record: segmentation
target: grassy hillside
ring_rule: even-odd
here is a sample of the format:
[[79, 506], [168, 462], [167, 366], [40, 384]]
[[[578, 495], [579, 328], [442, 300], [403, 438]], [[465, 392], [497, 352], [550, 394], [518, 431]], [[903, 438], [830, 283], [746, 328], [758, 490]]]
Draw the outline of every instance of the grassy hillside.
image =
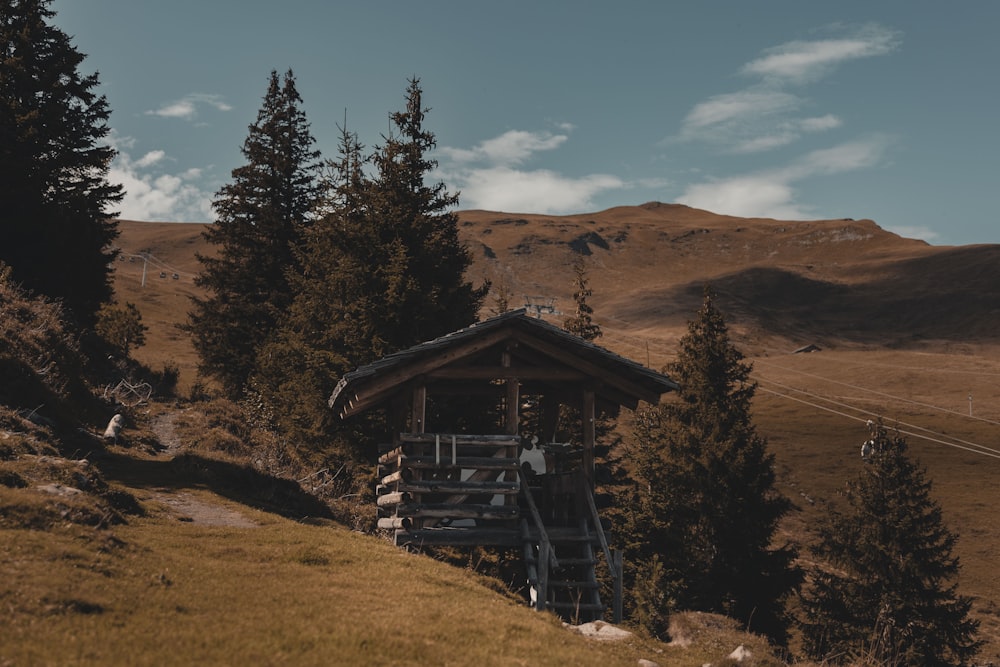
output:
[[[957, 550], [963, 564], [961, 590], [972, 597], [987, 645], [982, 661], [1000, 659], [1000, 588], [992, 569], [1000, 550], [1000, 531], [992, 501], [1000, 475], [1000, 381], [1000, 246], [936, 247], [888, 233], [871, 221], [836, 220], [795, 222], [731, 218], [681, 206], [655, 203], [585, 215], [563, 217], [462, 211], [460, 231], [476, 258], [470, 279], [504, 281], [519, 304], [522, 295], [555, 298], [556, 309], [570, 310], [573, 253], [586, 255], [596, 317], [606, 333], [599, 344], [657, 368], [671, 359], [686, 322], [696, 310], [703, 284], [711, 281], [738, 343], [753, 361], [760, 389], [755, 407], [756, 421], [778, 459], [780, 485], [800, 509], [783, 526], [787, 537], [807, 541], [809, 524], [833, 502], [846, 480], [858, 473], [865, 420], [880, 415], [906, 432], [913, 454], [926, 466], [949, 525], [961, 534]], [[123, 222], [120, 246], [134, 260], [119, 262], [116, 283], [119, 299], [137, 304], [150, 331], [137, 357], [156, 368], [169, 360], [180, 364], [182, 392], [194, 379], [194, 352], [176, 325], [184, 320], [197, 266], [193, 252], [206, 252], [198, 225]], [[821, 352], [795, 355], [790, 352], [812, 342]], [[143, 252], [149, 251], [146, 280], [142, 286]]]
[[[46, 524], [18, 525], [36, 504], [60, 505], [34, 489], [0, 489], [0, 605], [0, 665], [188, 665], [192, 664], [397, 665], [634, 665], [644, 657], [667, 667], [720, 661], [741, 644], [755, 653], [758, 665], [776, 665], [762, 639], [744, 634], [725, 618], [695, 614], [677, 616], [676, 634], [686, 641], [670, 646], [632, 635], [611, 643], [585, 637], [564, 627], [553, 614], [538, 614], [507, 592], [502, 583], [464, 569], [405, 552], [376, 537], [355, 532], [315, 515], [322, 512], [294, 485], [253, 472], [233, 460], [200, 455], [166, 437], [165, 419], [174, 408], [153, 405], [152, 428], [132, 429], [120, 446], [94, 447], [89, 456], [112, 484], [128, 491], [137, 502], [126, 523], [86, 525], [67, 515], [50, 517]], [[52, 453], [49, 460], [81, 467]]]

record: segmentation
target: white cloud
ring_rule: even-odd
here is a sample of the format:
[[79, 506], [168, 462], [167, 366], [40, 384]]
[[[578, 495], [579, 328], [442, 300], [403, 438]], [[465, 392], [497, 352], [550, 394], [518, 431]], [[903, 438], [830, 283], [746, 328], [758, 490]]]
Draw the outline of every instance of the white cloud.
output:
[[688, 187], [684, 194], [676, 200], [682, 204], [722, 214], [744, 217], [763, 217], [783, 219], [800, 219], [806, 216], [794, 202], [794, 192], [789, 183], [770, 174], [759, 174], [742, 176], [696, 184]]
[[469, 171], [460, 177], [462, 207], [500, 211], [556, 214], [585, 211], [593, 208], [593, 197], [600, 192], [627, 187], [622, 180], [612, 175], [596, 174], [578, 178], [569, 178], [549, 170], [519, 171], [506, 167], [500, 166]]
[[581, 177], [569, 177], [547, 169], [518, 169], [539, 153], [556, 150], [567, 143], [572, 126], [565, 123], [558, 127], [564, 133], [538, 132], [511, 130], [496, 137], [485, 140], [471, 148], [442, 147], [438, 152], [443, 159], [438, 175], [453, 189], [461, 191], [461, 207], [513, 212], [517, 211], [555, 214], [576, 212], [592, 209], [595, 195], [605, 191], [625, 188], [629, 186], [616, 176], [605, 174], [592, 174]]
[[134, 163], [137, 168], [143, 168], [151, 166], [163, 160], [166, 155], [164, 150], [155, 150], [147, 153]]
[[782, 167], [763, 170], [733, 177], [710, 180], [688, 186], [677, 202], [723, 214], [745, 217], [762, 217], [782, 219], [805, 219], [813, 216], [809, 208], [796, 202], [795, 184], [807, 179], [873, 167], [881, 162], [889, 143], [886, 137], [875, 136], [869, 139], [849, 142], [830, 148], [813, 151]]
[[716, 95], [694, 105], [683, 121], [675, 140], [704, 142], [731, 153], [760, 153], [792, 144], [807, 134], [829, 131], [843, 126], [843, 120], [832, 114], [798, 118], [798, 111], [812, 103], [808, 98], [787, 91], [787, 86], [815, 81], [847, 61], [884, 55], [896, 49], [899, 43], [899, 33], [877, 25], [855, 29], [845, 36], [811, 41], [793, 41], [765, 50], [764, 55], [744, 65], [741, 73], [760, 78], [756, 83], [735, 92]]
[[693, 135], [705, 131], [710, 131], [721, 126], [728, 126], [744, 122], [749, 118], [756, 118], [793, 110], [799, 106], [801, 102], [797, 96], [779, 91], [748, 89], [734, 93], [718, 95], [698, 104], [692, 109], [684, 120], [682, 134]]
[[157, 109], [146, 111], [146, 115], [151, 115], [168, 118], [176, 118], [186, 120], [194, 120], [198, 115], [198, 108], [207, 106], [223, 112], [231, 110], [232, 106], [225, 102], [221, 95], [198, 93], [192, 93], [178, 100], [167, 103]]
[[874, 166], [880, 161], [888, 146], [888, 141], [886, 137], [877, 136], [869, 139], [849, 142], [830, 148], [812, 151], [785, 170], [795, 180], [816, 175], [840, 173]]
[[486, 162], [494, 164], [513, 166], [524, 163], [536, 152], [556, 149], [569, 138], [565, 133], [555, 135], [545, 132], [532, 132], [511, 130], [497, 137], [483, 141], [471, 149], [442, 148], [441, 152], [454, 162]]
[[798, 124], [803, 131], [812, 132], [818, 132], [833, 129], [839, 127], [843, 124], [841, 119], [832, 114], [828, 114], [821, 117], [808, 118], [800, 120]]
[[159, 173], [153, 169], [169, 161], [165, 152], [161, 150], [150, 151], [137, 160], [133, 160], [122, 148], [135, 145], [134, 139], [113, 136], [111, 143], [120, 151], [111, 166], [108, 177], [109, 182], [122, 184], [126, 193], [120, 205], [121, 218], [129, 220], [184, 222], [206, 222], [214, 218], [211, 206], [212, 194], [204, 190], [199, 180], [203, 171], [199, 169], [187, 169], [179, 174]]
[[888, 54], [899, 46], [899, 33], [877, 25], [870, 25], [856, 30], [851, 35], [839, 38], [810, 41], [793, 41], [765, 50], [765, 55], [746, 64], [741, 70], [747, 74], [777, 79], [792, 83], [801, 83], [818, 79], [836, 66], [847, 61]]

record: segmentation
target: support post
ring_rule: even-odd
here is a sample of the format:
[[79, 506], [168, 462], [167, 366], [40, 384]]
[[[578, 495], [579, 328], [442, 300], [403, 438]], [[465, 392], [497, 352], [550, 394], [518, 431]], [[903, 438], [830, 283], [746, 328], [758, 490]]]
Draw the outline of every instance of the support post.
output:
[[595, 484], [594, 465], [594, 450], [596, 438], [596, 425], [595, 394], [594, 390], [586, 389], [583, 394], [582, 418], [583, 422], [583, 469], [592, 490]]
[[551, 546], [547, 540], [543, 540], [539, 546], [538, 569], [538, 581], [536, 593], [536, 610], [540, 611], [544, 611], [546, 607], [548, 577], [549, 571], [549, 561]]
[[623, 610], [623, 551], [617, 548], [614, 552], [613, 617], [612, 622], [617, 625], [622, 622]]
[[411, 421], [411, 432], [416, 433], [425, 433], [426, 397], [426, 386], [422, 384], [414, 388]]

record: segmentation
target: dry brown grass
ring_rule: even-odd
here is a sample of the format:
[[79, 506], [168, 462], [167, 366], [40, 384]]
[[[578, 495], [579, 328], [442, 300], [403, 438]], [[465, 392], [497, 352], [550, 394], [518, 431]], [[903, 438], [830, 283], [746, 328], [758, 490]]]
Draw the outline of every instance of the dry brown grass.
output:
[[[1000, 591], [993, 565], [1000, 551], [1000, 527], [992, 502], [1000, 476], [1000, 458], [963, 442], [1000, 449], [1000, 246], [936, 247], [886, 233], [870, 221], [789, 222], [730, 218], [680, 206], [651, 204], [567, 217], [462, 211], [460, 232], [476, 258], [469, 278], [475, 281], [503, 276], [518, 304], [522, 295], [557, 296], [556, 307], [570, 308], [573, 250], [587, 252], [596, 318], [606, 335], [597, 342], [628, 357], [658, 368], [672, 358], [679, 336], [698, 305], [703, 283], [712, 282], [737, 342], [753, 361], [761, 388], [755, 408], [758, 426], [778, 458], [780, 484], [800, 508], [784, 526], [787, 536], [807, 542], [809, 525], [858, 469], [866, 412], [907, 423], [912, 452], [927, 468], [948, 525], [961, 534], [957, 549], [963, 563], [961, 591], [973, 597], [986, 646], [981, 660], [1000, 660]], [[176, 280], [147, 275], [147, 288], [139, 288], [140, 263], [121, 263], [117, 283], [119, 299], [137, 304], [150, 331], [138, 357], [154, 367], [171, 358], [181, 366], [181, 388], [189, 388], [194, 379], [194, 351], [175, 325], [184, 318], [193, 289], [188, 273]], [[204, 251], [197, 225], [122, 223], [121, 246], [132, 254], [147, 248], [174, 267], [195, 273], [194, 250]], [[791, 356], [792, 349], [818, 342], [822, 352]], [[975, 419], [968, 418], [968, 393], [972, 392]]]

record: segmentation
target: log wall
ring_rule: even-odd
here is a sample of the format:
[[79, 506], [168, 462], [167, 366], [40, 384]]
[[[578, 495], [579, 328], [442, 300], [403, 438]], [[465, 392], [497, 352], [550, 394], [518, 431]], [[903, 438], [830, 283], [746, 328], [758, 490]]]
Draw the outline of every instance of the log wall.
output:
[[414, 433], [400, 435], [396, 443], [386, 446], [379, 459], [379, 484], [377, 488], [378, 527], [394, 531], [395, 544], [423, 543], [432, 544], [517, 544], [519, 512], [517, 498], [521, 486], [518, 478], [520, 437], [513, 435], [473, 435]]

